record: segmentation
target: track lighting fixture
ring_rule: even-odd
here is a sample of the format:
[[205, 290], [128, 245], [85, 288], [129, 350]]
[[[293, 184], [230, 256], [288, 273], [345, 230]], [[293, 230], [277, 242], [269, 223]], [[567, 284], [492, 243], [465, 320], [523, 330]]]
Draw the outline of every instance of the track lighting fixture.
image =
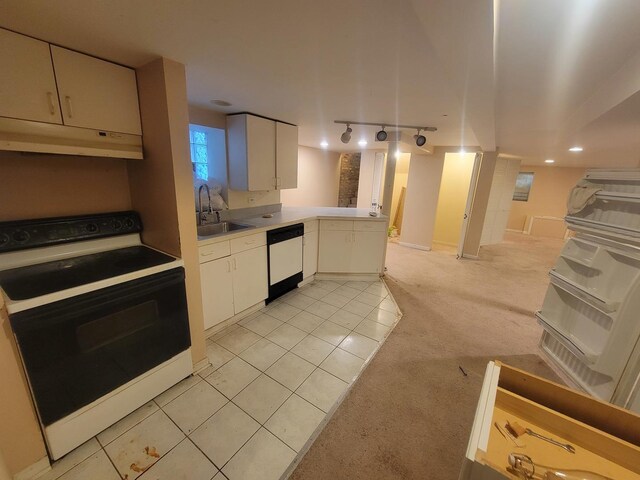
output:
[[341, 136], [341, 141], [344, 143], [348, 143], [351, 138], [351, 134], [352, 130], [350, 125], [379, 126], [380, 130], [376, 132], [375, 136], [376, 140], [382, 142], [387, 140], [388, 135], [385, 129], [388, 126], [392, 126], [396, 128], [407, 129], [416, 129], [418, 134], [413, 136], [417, 146], [421, 147], [426, 144], [426, 137], [419, 132], [423, 131], [428, 132], [433, 132], [438, 131], [436, 127], [423, 126], [405, 125], [386, 123], [357, 122], [352, 121], [335, 120], [334, 123], [343, 124], [347, 127]]
[[385, 131], [385, 127], [384, 124], [381, 128], [381, 130], [376, 133], [376, 140], [379, 141], [385, 141], [387, 138], [387, 132]]
[[352, 128], [351, 128], [349, 123], [347, 123], [347, 126], [345, 132], [342, 133], [341, 137], [341, 141], [346, 144], [349, 143], [349, 142], [351, 138]]

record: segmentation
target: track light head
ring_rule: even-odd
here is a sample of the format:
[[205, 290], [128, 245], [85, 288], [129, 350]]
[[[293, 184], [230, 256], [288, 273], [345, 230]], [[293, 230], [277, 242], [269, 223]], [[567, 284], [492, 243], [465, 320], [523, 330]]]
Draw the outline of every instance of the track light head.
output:
[[420, 147], [424, 146], [426, 144], [426, 140], [427, 141], [425, 136], [420, 134], [421, 130], [422, 129], [418, 129], [416, 135], [414, 135], [414, 139], [417, 146]]
[[351, 138], [352, 129], [348, 123], [345, 132], [342, 133], [341, 138], [342, 143], [346, 143], [345, 144], [349, 143], [349, 142]]
[[385, 129], [385, 126], [381, 126], [381, 130], [376, 133], [376, 140], [381, 142], [386, 140], [387, 138], [387, 132], [383, 129]]

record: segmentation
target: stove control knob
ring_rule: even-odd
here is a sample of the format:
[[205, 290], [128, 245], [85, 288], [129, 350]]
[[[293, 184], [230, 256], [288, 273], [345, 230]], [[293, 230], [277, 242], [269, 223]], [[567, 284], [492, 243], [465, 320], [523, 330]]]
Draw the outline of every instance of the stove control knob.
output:
[[29, 239], [30, 237], [27, 231], [21, 230], [19, 230], [13, 233], [13, 240], [17, 243], [21, 244], [26, 243]]
[[126, 218], [124, 221], [124, 225], [126, 229], [131, 229], [134, 227], [134, 223], [133, 219], [129, 218]]
[[121, 229], [122, 227], [122, 222], [119, 220], [115, 220], [113, 223], [113, 229], [117, 231]]
[[98, 227], [96, 224], [92, 223], [88, 224], [87, 224], [85, 228], [88, 233], [95, 233], [98, 231]]
[[6, 234], [0, 234], [0, 248], [1, 248], [8, 244], [10, 240], [9, 236]]

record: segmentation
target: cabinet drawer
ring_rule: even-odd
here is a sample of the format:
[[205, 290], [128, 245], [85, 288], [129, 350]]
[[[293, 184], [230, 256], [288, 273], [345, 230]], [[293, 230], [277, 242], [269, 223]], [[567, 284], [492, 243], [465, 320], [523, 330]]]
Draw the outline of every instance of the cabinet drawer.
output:
[[204, 246], [199, 248], [199, 262], [203, 263], [221, 258], [227, 256], [231, 255], [230, 245], [229, 241], [223, 241], [221, 242], [212, 244]]
[[[516, 479], [508, 469], [510, 454], [526, 455], [537, 465], [536, 472], [544, 473], [546, 465], [561, 470], [589, 470], [611, 479], [640, 479], [640, 417], [628, 411], [498, 362], [490, 362], [487, 369], [460, 477], [461, 480], [476, 479]], [[527, 434], [518, 437], [519, 447], [495, 426], [502, 428], [508, 422], [517, 422], [520, 426], [574, 447], [576, 452], [570, 454], [558, 446]]]
[[369, 221], [363, 220], [365, 221], [354, 221], [354, 231], [369, 231], [382, 232], [386, 231], [386, 222], [378, 221]]
[[320, 230], [346, 231], [353, 231], [354, 222], [350, 220], [320, 220]]
[[311, 232], [317, 231], [318, 229], [318, 221], [317, 220], [313, 221], [304, 222], [304, 232], [305, 234]]
[[266, 245], [266, 233], [262, 232], [257, 234], [249, 235], [237, 238], [230, 240], [230, 246], [232, 254], [238, 253], [244, 251], [261, 246]]

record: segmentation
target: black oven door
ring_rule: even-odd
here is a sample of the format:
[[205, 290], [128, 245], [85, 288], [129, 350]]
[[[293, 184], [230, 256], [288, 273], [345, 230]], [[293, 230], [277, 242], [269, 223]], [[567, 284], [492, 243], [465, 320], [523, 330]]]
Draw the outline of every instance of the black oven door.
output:
[[187, 349], [190, 345], [190, 340], [183, 267], [163, 272], [14, 314], [10, 318], [41, 421], [46, 426], [87, 405]]

